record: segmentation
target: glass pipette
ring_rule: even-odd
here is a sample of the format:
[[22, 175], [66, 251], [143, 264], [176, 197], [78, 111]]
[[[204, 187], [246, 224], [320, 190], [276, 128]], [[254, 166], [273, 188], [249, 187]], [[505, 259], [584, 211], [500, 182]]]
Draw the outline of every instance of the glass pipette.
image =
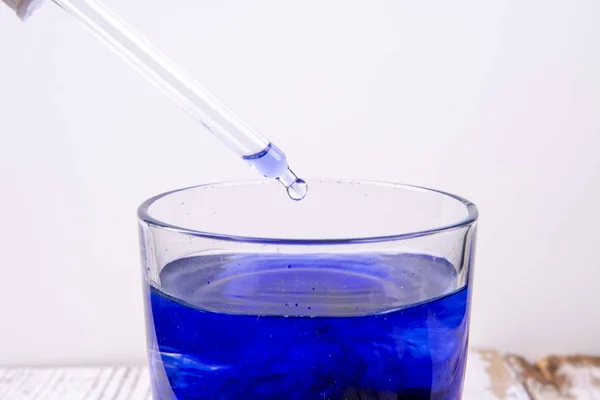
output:
[[[95, 0], [51, 0], [70, 14], [94, 33], [97, 37], [128, 62], [152, 83], [176, 100], [185, 111], [223, 142], [240, 157], [265, 177], [276, 179], [286, 187], [290, 197], [295, 200], [300, 200], [306, 195], [307, 186], [305, 181], [297, 177], [289, 167], [285, 154], [277, 147], [261, 135], [182, 70], [131, 28], [99, 1]], [[38, 8], [44, 0], [1, 0], [15, 11], [20, 18], [24, 20], [30, 16], [34, 10]]]

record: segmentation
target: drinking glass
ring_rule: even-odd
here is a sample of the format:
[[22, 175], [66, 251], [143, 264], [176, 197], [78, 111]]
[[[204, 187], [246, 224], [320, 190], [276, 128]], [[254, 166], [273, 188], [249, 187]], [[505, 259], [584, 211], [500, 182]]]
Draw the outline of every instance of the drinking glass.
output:
[[217, 400], [417, 399], [422, 400], [460, 399], [467, 352], [470, 300], [478, 213], [475, 205], [462, 198], [441, 191], [390, 183], [337, 180], [309, 180], [309, 195], [300, 202], [291, 201], [278, 183], [267, 181], [209, 184], [165, 193], [145, 201], [138, 210], [143, 271], [148, 353], [154, 399]]

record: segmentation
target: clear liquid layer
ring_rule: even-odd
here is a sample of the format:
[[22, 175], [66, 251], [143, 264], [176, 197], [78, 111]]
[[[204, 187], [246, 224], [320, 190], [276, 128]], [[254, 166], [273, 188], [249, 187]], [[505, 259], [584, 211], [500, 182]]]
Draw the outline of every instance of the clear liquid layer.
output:
[[378, 254], [338, 256], [333, 258], [329, 255], [241, 255], [192, 257], [178, 260], [165, 267], [161, 273], [162, 292], [198, 308], [215, 312], [268, 316], [353, 316], [377, 313], [413, 305], [452, 292], [457, 288], [455, 269], [445, 260], [428, 256], [409, 254], [398, 255]]
[[468, 288], [457, 290], [454, 270], [445, 260], [412, 254], [394, 255], [385, 254], [352, 256], [267, 256], [193, 257], [173, 262], [161, 272], [162, 289], [148, 288], [149, 350], [152, 369], [152, 382], [156, 399], [215, 399], [310, 400], [375, 399], [452, 400], [460, 398], [465, 362], [468, 326]]

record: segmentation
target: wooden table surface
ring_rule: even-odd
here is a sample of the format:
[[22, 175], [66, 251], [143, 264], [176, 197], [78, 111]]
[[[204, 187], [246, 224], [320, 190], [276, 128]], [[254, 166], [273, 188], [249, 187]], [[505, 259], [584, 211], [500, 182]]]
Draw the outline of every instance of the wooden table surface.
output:
[[[560, 357], [548, 357], [532, 365], [516, 355], [503, 355], [495, 351], [470, 351], [463, 400], [600, 400], [600, 358], [580, 356]], [[0, 400], [151, 400], [148, 371], [143, 367], [105, 367], [101, 368], [0, 368]]]

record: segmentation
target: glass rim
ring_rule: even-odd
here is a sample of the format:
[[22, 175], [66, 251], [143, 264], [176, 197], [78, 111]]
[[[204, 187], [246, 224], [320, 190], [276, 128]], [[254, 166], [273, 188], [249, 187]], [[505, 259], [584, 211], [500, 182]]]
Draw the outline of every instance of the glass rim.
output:
[[162, 221], [151, 216], [149, 210], [152, 205], [161, 199], [173, 194], [199, 188], [213, 188], [268, 184], [273, 183], [273, 180], [261, 179], [221, 182], [201, 184], [173, 190], [156, 195], [143, 202], [137, 209], [137, 215], [139, 220], [156, 227], [186, 235], [214, 240], [263, 244], [286, 245], [343, 245], [382, 242], [411, 239], [425, 236], [429, 236], [473, 225], [478, 220], [479, 212], [475, 204], [464, 198], [445, 191], [414, 185], [370, 180], [335, 179], [309, 179], [309, 197], [310, 195], [310, 181], [318, 181], [322, 183], [351, 184], [357, 183], [382, 187], [399, 188], [416, 191], [433, 193], [444, 196], [461, 203], [467, 212], [467, 216], [452, 223], [429, 229], [412, 231], [389, 235], [341, 238], [304, 239], [300, 238], [277, 238], [254, 236], [233, 235], [197, 230], [175, 225]]

